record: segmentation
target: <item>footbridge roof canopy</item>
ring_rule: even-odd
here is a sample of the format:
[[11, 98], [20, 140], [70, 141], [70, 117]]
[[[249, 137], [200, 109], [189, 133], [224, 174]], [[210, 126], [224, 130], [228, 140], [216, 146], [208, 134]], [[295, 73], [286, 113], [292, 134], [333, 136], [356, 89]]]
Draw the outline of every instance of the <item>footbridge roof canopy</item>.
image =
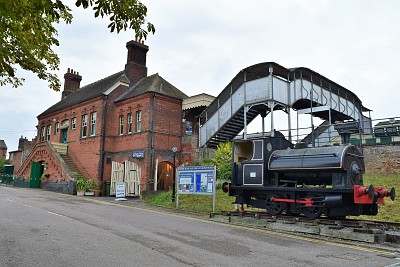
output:
[[338, 96], [348, 99], [353, 102], [354, 105], [358, 107], [364, 112], [370, 110], [362, 105], [362, 103], [358, 96], [346, 88], [318, 73], [308, 68], [304, 67], [286, 68], [281, 65], [274, 62], [265, 62], [249, 66], [241, 70], [222, 91], [209, 106], [200, 116], [204, 118], [207, 111], [207, 116], [210, 116], [218, 110], [218, 105], [221, 105], [229, 99], [230, 95], [234, 93], [243, 83], [269, 76], [272, 70], [273, 75], [290, 82], [296, 79], [303, 79], [309, 81], [322, 87], [330, 90]]

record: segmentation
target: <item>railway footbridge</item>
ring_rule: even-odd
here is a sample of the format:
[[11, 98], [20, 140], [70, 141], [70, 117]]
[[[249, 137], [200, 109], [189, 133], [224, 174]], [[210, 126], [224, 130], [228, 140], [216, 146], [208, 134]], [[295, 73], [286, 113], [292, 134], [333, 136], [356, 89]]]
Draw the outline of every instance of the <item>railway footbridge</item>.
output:
[[[361, 129], [371, 129], [370, 115], [366, 116], [362, 113], [371, 111], [362, 105], [361, 101], [356, 94], [314, 71], [305, 67], [291, 68], [286, 68], [274, 62], [266, 62], [247, 67], [239, 72], [206, 109], [202, 113], [199, 118], [201, 127], [200, 132], [199, 145], [215, 148], [219, 143], [229, 141], [243, 131], [243, 136], [246, 140], [248, 134], [247, 127], [259, 114], [262, 118], [262, 132], [265, 132], [264, 118], [270, 116], [270, 127], [272, 134], [275, 127], [274, 112], [281, 110], [287, 114], [287, 132], [286, 137], [289, 141], [293, 141], [292, 132], [299, 129], [298, 120], [299, 114], [309, 114], [313, 117], [317, 117], [325, 121], [325, 130], [320, 135], [328, 135], [324, 138], [330, 141], [333, 130], [332, 122], [350, 120], [359, 121]], [[297, 116], [297, 125], [293, 128], [291, 116], [294, 111]], [[309, 138], [310, 142], [315, 143], [314, 129]]]

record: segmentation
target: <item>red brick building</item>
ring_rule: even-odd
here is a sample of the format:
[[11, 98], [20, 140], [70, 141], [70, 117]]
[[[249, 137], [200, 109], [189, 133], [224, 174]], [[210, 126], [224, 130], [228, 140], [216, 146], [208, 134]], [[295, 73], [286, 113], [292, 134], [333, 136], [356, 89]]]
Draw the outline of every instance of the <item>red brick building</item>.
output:
[[9, 159], [12, 163], [14, 167], [14, 170], [18, 170], [20, 168], [31, 152], [32, 145], [32, 141], [30, 141], [22, 136], [21, 136], [18, 143], [18, 150], [9, 152]]
[[6, 159], [7, 157], [7, 147], [5, 141], [0, 139], [0, 159]]
[[[183, 109], [183, 101], [192, 99], [157, 74], [147, 76], [146, 57], [148, 46], [136, 41], [127, 42], [128, 55], [125, 69], [88, 85], [80, 87], [81, 77], [78, 72], [69, 69], [64, 77], [65, 81], [61, 101], [50, 107], [38, 116], [38, 133], [29, 156], [16, 173], [30, 178], [32, 187], [39, 184], [39, 177], [47, 173], [47, 178], [41, 183], [48, 189], [73, 193], [73, 184], [77, 177], [93, 178], [96, 182], [111, 181], [111, 195], [115, 190], [115, 181], [126, 181], [128, 195], [137, 195], [144, 190], [164, 190], [171, 186], [172, 180], [174, 157], [176, 165], [193, 160], [193, 156], [183, 156], [182, 145], [192, 154], [198, 153], [195, 141], [199, 128], [196, 118], [213, 97], [204, 94], [205, 102], [195, 105], [189, 104], [187, 110]], [[187, 125], [192, 126], [187, 132]], [[174, 146], [177, 152], [171, 151]]]

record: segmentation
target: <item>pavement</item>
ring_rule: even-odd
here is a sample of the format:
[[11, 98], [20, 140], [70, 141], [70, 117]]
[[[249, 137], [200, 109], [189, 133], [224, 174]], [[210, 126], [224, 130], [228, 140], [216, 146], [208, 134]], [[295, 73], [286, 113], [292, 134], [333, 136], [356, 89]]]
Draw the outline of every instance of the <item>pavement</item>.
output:
[[193, 217], [210, 218], [210, 213], [185, 210], [174, 208], [167, 208], [159, 206], [151, 205], [147, 204], [138, 197], [127, 197], [122, 199], [118, 199], [115, 197], [99, 197], [86, 196], [82, 197], [78, 197], [90, 201], [96, 201], [108, 203], [115, 205], [129, 206], [139, 208], [151, 210], [155, 210], [189, 216]]

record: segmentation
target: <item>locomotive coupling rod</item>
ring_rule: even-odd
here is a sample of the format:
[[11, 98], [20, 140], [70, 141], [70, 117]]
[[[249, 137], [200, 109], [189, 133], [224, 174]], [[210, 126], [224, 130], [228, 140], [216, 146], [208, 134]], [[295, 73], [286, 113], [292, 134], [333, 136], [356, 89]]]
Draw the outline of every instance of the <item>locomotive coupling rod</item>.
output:
[[304, 200], [294, 199], [285, 199], [281, 198], [271, 197], [270, 200], [274, 202], [278, 202], [293, 203], [305, 204], [306, 207], [310, 207], [313, 206], [313, 202], [312, 198], [305, 198]]

